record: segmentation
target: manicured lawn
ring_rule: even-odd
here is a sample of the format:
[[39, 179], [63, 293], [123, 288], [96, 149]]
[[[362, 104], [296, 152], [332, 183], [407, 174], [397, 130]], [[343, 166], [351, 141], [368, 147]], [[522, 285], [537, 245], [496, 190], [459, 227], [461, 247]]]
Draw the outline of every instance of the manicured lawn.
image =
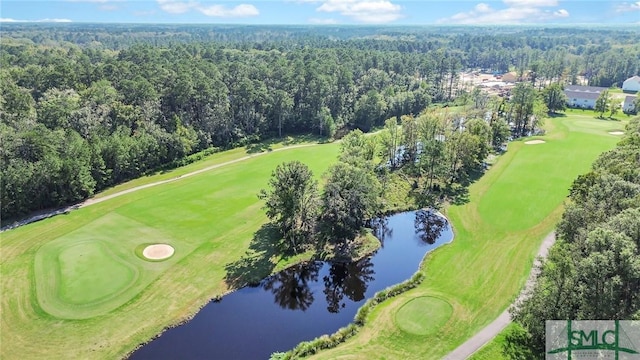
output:
[[505, 338], [509, 331], [517, 325], [513, 324], [508, 325], [505, 329], [492, 340], [480, 349], [469, 358], [469, 360], [500, 360], [507, 359], [503, 353], [503, 348], [506, 341]]
[[[446, 212], [452, 223], [455, 234], [454, 242], [429, 254], [421, 270], [427, 275], [425, 281], [417, 288], [381, 304], [373, 310], [366, 325], [357, 335], [338, 347], [321, 353], [315, 357], [323, 359], [348, 358], [377, 359], [431, 359], [441, 358], [496, 318], [514, 299], [526, 280], [541, 240], [552, 230], [562, 214], [563, 203], [573, 179], [588, 170], [593, 160], [602, 152], [613, 147], [619, 138], [608, 133], [612, 127], [611, 122], [580, 116], [570, 115], [547, 120], [548, 135], [539, 138], [547, 142], [537, 145], [525, 145], [523, 140], [510, 143], [509, 149], [485, 175], [470, 187], [469, 204], [447, 207]], [[407, 301], [425, 296], [433, 296], [450, 303], [454, 311], [448, 321], [440, 325], [438, 321], [431, 322], [435, 328], [427, 335], [418, 336], [401, 329], [395, 320]], [[615, 127], [622, 128], [623, 124], [616, 122]]]
[[316, 144], [322, 139], [312, 136], [306, 138], [302, 137], [296, 138], [289, 137], [282, 141], [265, 144], [255, 144], [216, 153], [209, 156], [204, 159], [182, 167], [158, 172], [148, 176], [143, 176], [105, 190], [95, 195], [95, 198], [99, 198], [128, 189], [158, 181], [175, 178], [191, 172], [218, 165], [225, 162], [237, 160], [249, 156], [253, 157], [257, 156], [261, 156], [268, 152], [282, 149], [286, 147], [295, 146], [303, 146]]
[[404, 304], [396, 313], [395, 321], [397, 326], [405, 332], [417, 335], [428, 335], [435, 331], [448, 320], [452, 312], [452, 306], [445, 301], [434, 297], [428, 297], [424, 296], [411, 299]]
[[[186, 318], [210, 299], [229, 290], [225, 277], [231, 268], [238, 270], [243, 258], [261, 259], [246, 271], [259, 278], [298, 259], [279, 258], [268, 245], [252, 238], [267, 220], [256, 193], [265, 186], [273, 169], [282, 162], [296, 159], [308, 164], [317, 177], [337, 158], [338, 144], [327, 144], [274, 152], [228, 165], [162, 185], [137, 191], [68, 213], [2, 233], [0, 241], [0, 280], [1, 286], [0, 359], [113, 359], [121, 357], [171, 324]], [[164, 261], [145, 261], [140, 255], [145, 244], [166, 243], [175, 247], [175, 254]], [[217, 154], [201, 163], [192, 165], [191, 170], [246, 156], [244, 149]], [[147, 183], [168, 176], [162, 175], [138, 180], [134, 184]], [[172, 172], [171, 177], [186, 173], [183, 168]], [[133, 187], [127, 183], [117, 189]]]

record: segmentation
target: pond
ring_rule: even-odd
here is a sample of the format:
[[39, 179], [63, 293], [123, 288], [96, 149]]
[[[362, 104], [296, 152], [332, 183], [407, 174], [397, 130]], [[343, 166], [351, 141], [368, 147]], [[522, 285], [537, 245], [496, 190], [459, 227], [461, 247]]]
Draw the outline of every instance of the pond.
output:
[[359, 307], [378, 291], [408, 279], [416, 272], [421, 261], [427, 252], [451, 241], [453, 235], [447, 221], [437, 214], [423, 210], [395, 214], [381, 220], [376, 233], [382, 244], [381, 248], [372, 255], [357, 262], [347, 264], [315, 261], [293, 267], [264, 279], [257, 286], [245, 287], [203, 307], [192, 320], [180, 326], [170, 329], [132, 354], [130, 359], [268, 359], [273, 352], [290, 350], [300, 342], [313, 339], [324, 334], [330, 334], [351, 323]]

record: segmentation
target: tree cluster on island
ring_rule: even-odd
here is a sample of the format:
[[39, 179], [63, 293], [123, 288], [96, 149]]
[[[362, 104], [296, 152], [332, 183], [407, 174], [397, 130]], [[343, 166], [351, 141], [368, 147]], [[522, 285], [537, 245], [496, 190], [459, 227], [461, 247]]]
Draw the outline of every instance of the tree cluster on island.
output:
[[491, 151], [498, 151], [510, 134], [510, 129], [505, 120], [499, 117], [489, 121], [480, 118], [464, 119], [434, 110], [425, 112], [416, 118], [409, 116], [388, 119], [381, 131], [366, 136], [359, 130], [352, 131], [340, 140], [341, 152], [337, 163], [330, 167], [323, 176], [322, 192], [309, 168], [298, 161], [285, 162], [276, 167], [271, 176], [268, 189], [263, 189], [257, 196], [266, 202], [264, 206], [267, 215], [279, 230], [283, 241], [283, 251], [297, 252], [328, 243], [334, 245], [337, 253], [348, 253], [350, 244], [362, 230], [383, 213], [399, 209], [388, 199], [399, 196], [407, 200], [403, 205], [408, 208], [428, 207], [437, 208], [445, 201], [453, 197], [484, 171], [485, 160]]

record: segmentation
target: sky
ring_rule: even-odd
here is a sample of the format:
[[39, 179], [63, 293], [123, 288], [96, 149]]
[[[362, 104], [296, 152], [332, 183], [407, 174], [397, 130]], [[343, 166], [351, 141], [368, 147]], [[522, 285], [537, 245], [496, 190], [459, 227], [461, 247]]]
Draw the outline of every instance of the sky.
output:
[[477, 24], [629, 24], [640, 27], [640, 1], [580, 0], [424, 0], [248, 0], [241, 1], [207, 0], [0, 0], [0, 22], [60, 22], [115, 23], [272, 24], [388, 24], [392, 25]]

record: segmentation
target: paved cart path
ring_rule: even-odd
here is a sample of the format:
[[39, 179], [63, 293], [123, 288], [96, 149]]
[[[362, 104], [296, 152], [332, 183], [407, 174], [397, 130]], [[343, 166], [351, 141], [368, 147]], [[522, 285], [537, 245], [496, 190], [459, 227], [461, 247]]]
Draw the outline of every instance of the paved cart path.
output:
[[[511, 321], [510, 315], [507, 309], [496, 319], [476, 334], [445, 357], [446, 360], [460, 360], [469, 358], [474, 353], [489, 342], [501, 332]], [[555, 233], [553, 232], [546, 236], [538, 251], [535, 262], [525, 286], [514, 304], [524, 300], [535, 284], [536, 278], [539, 272], [540, 259], [547, 256], [549, 249], [555, 241]]]
[[41, 213], [11, 224], [1, 227], [0, 231], [5, 231], [61, 214], [77, 209], [99, 203], [127, 194], [148, 188], [172, 182], [232, 164], [240, 162], [259, 156], [270, 153], [304, 147], [315, 146], [319, 144], [303, 144], [299, 145], [295, 145], [249, 155], [236, 159], [217, 164], [172, 178], [151, 183], [120, 191], [110, 195], [98, 198], [91, 198], [77, 204]]

